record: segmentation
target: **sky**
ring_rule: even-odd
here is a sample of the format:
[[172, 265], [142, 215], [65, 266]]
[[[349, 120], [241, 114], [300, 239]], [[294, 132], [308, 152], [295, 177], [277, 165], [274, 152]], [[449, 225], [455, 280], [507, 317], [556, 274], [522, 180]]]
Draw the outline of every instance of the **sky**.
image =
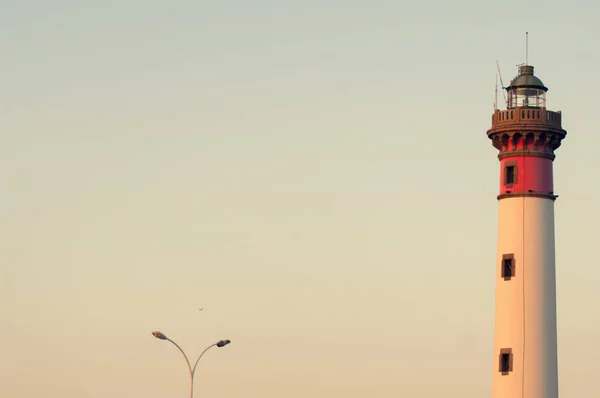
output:
[[300, 1], [0, 0], [0, 396], [16, 398], [184, 397], [188, 392], [186, 364], [175, 347], [150, 335], [158, 329], [182, 346], [193, 360], [207, 346], [223, 337], [233, 340], [229, 346], [211, 349], [201, 360], [196, 375], [196, 396], [219, 397], [438, 397], [477, 398], [491, 395], [499, 163], [486, 131], [491, 125], [497, 59], [506, 85], [525, 61], [525, 32], [529, 31], [529, 62], [548, 88], [547, 107], [563, 111], [563, 127], [569, 132], [554, 161], [559, 354], [559, 389], [562, 396], [599, 396], [600, 331], [597, 253], [599, 136], [596, 132], [600, 61], [597, 1], [362, 1], [306, 0]]

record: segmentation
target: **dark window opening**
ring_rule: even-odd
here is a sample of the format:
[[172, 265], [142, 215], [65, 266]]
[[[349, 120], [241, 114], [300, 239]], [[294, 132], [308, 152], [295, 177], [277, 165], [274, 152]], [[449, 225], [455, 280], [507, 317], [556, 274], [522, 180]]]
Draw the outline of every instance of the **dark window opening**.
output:
[[514, 255], [512, 254], [505, 254], [502, 259], [501, 276], [505, 280], [510, 280], [512, 276], [513, 278], [515, 275], [515, 262]]
[[500, 356], [500, 372], [503, 374], [508, 374], [511, 370], [512, 372], [512, 354], [510, 353], [501, 353]]
[[516, 177], [515, 179], [516, 166], [512, 165], [508, 166], [506, 166], [505, 171], [505, 185], [510, 185], [515, 183]]
[[504, 353], [506, 354], [501, 354], [501, 362], [502, 360], [501, 371], [504, 372], [509, 372], [510, 368], [510, 354], [508, 353]]
[[512, 276], [512, 260], [510, 259], [504, 259], [503, 262], [503, 275], [502, 275], [504, 278]]

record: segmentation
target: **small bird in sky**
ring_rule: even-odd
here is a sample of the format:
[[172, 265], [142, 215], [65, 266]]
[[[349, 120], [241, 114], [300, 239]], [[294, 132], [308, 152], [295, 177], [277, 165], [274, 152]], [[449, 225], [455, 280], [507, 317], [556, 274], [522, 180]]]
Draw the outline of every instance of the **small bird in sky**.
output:
[[199, 311], [203, 311], [203, 308], [199, 308]]

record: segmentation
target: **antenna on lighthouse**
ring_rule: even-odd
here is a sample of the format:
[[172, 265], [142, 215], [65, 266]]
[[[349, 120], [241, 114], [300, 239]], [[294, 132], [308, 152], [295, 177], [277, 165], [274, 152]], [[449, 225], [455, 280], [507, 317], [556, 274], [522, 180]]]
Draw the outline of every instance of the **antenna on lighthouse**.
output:
[[495, 90], [494, 93], [494, 111], [495, 111], [499, 108], [497, 107], [498, 93], [498, 75], [496, 74]]
[[505, 103], [506, 107], [508, 107], [508, 102], [507, 100], [505, 90], [504, 92], [505, 87], [504, 87], [502, 79], [499, 65], [498, 61], [496, 61], [497, 67], [498, 75], [497, 75], [500, 79], [501, 86], [503, 90], [503, 96]]
[[525, 65], [528, 65], [528, 32], [526, 32], [526, 60]]

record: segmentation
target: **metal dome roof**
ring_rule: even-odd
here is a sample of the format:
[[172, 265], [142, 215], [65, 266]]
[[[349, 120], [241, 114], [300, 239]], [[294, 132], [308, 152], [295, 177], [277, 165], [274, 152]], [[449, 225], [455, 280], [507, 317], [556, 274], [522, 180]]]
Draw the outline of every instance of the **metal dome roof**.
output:
[[519, 88], [535, 88], [540, 89], [544, 91], [548, 91], [548, 89], [538, 77], [534, 76], [533, 71], [534, 67], [529, 65], [521, 65], [520, 68], [520, 74], [511, 81], [509, 86], [505, 88], [508, 90]]

